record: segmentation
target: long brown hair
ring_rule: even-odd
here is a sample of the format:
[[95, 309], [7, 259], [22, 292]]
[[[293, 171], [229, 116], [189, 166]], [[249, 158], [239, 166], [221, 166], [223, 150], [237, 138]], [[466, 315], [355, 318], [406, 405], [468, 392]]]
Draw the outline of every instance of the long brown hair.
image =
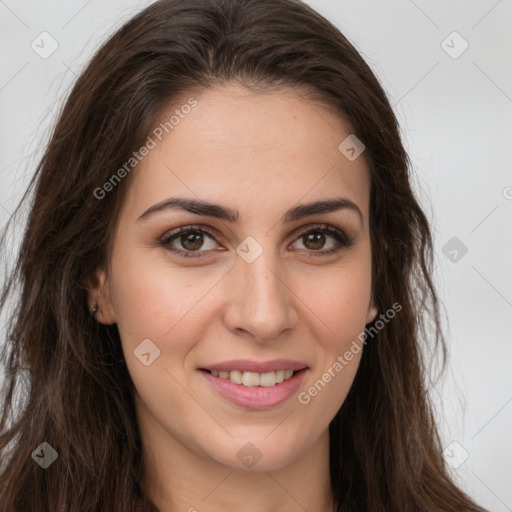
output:
[[[97, 323], [90, 315], [84, 283], [94, 270], [108, 261], [111, 231], [131, 176], [124, 177], [100, 200], [97, 193], [146, 141], [165, 107], [183, 95], [216, 84], [235, 82], [251, 88], [294, 87], [339, 113], [366, 147], [364, 155], [371, 169], [370, 218], [373, 296], [380, 313], [399, 303], [403, 309], [367, 344], [351, 391], [330, 425], [330, 465], [332, 488], [339, 512], [478, 511], [477, 506], [452, 482], [442, 457], [442, 450], [426, 388], [427, 362], [422, 346], [429, 346], [445, 357], [445, 342], [440, 325], [439, 305], [432, 279], [432, 241], [428, 220], [415, 198], [409, 180], [411, 164], [401, 142], [397, 120], [382, 86], [362, 57], [336, 27], [299, 0], [161, 0], [152, 4], [120, 28], [99, 50], [77, 80], [61, 112], [45, 152], [17, 211], [30, 198], [30, 212], [15, 265], [2, 290], [0, 309], [14, 305], [7, 322], [7, 334], [1, 357], [5, 367], [0, 424], [0, 502], [3, 512], [36, 511], [156, 511], [138, 485], [144, 458], [135, 416], [132, 383], [123, 357], [118, 328]], [[58, 460], [43, 471], [30, 455], [45, 441], [58, 452]], [[7, 228], [1, 243], [6, 248]]]

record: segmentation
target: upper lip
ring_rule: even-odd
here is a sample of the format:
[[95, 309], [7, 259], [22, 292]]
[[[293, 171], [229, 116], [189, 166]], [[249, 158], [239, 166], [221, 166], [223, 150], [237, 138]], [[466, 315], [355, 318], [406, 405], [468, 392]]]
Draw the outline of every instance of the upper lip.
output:
[[308, 365], [302, 362], [288, 359], [279, 359], [271, 361], [262, 362], [247, 360], [231, 360], [205, 366], [199, 369], [222, 371], [229, 371], [236, 370], [259, 373], [281, 370], [287, 370], [289, 369], [298, 371], [308, 367]]

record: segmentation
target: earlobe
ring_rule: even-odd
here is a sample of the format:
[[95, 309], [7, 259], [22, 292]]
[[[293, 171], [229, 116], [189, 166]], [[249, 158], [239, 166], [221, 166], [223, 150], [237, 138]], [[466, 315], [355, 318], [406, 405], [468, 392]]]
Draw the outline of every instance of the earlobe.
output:
[[378, 310], [372, 301], [372, 304], [369, 310], [368, 310], [366, 322], [368, 324], [372, 322], [376, 317], [378, 312]]
[[88, 291], [88, 300], [89, 310], [91, 314], [98, 322], [107, 325], [115, 324], [115, 318], [110, 295], [109, 282], [107, 278], [106, 273], [103, 269], [98, 269], [93, 276], [89, 277], [85, 282], [85, 285]]

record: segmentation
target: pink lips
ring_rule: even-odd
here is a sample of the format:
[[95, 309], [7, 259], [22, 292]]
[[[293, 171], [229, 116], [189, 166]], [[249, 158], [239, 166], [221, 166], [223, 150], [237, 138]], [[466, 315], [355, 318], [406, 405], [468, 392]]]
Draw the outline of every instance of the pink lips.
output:
[[[292, 396], [299, 388], [308, 370], [308, 365], [295, 361], [281, 359], [262, 363], [251, 361], [229, 361], [217, 364], [209, 365], [207, 369], [200, 369], [201, 373], [211, 385], [216, 392], [231, 402], [239, 406], [250, 409], [262, 409], [277, 406]], [[237, 370], [261, 373], [288, 369], [295, 370], [294, 375], [288, 379], [271, 387], [257, 386], [246, 386], [242, 384], [237, 384], [229, 380], [214, 376], [208, 370], [226, 371]]]

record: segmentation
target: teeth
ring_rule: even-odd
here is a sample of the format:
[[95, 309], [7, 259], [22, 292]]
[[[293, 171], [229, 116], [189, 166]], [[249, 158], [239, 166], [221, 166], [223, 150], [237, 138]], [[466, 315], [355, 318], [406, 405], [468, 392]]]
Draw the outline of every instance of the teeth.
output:
[[228, 378], [233, 382], [239, 384], [243, 384], [243, 372], [236, 370], [229, 372], [222, 372], [229, 374], [223, 378]]
[[293, 375], [294, 371], [292, 370], [281, 370], [262, 373], [250, 372], [243, 372], [238, 370], [226, 371], [221, 371], [211, 370], [211, 374], [219, 378], [228, 379], [237, 384], [242, 384], [251, 387], [258, 386], [271, 387], [288, 379]]
[[251, 372], [243, 372], [242, 377], [242, 384], [246, 386], [259, 386], [260, 384], [260, 374]]

